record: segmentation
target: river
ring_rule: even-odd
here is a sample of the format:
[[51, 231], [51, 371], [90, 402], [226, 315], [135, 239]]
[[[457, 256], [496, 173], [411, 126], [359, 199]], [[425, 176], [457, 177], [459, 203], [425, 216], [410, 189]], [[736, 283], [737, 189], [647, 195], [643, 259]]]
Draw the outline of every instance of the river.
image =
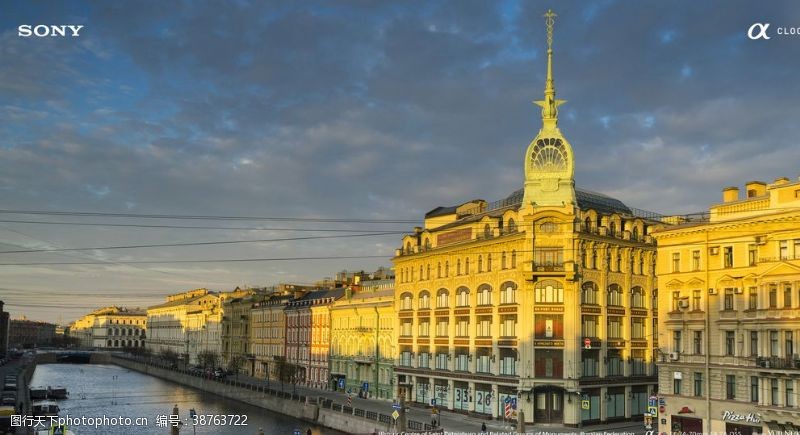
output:
[[[186, 424], [190, 423], [189, 410], [193, 408], [198, 415], [241, 416], [232, 418], [247, 425], [212, 425], [183, 426], [180, 434], [257, 435], [262, 428], [265, 434], [292, 434], [299, 430], [304, 435], [311, 429], [314, 435], [342, 433], [330, 429], [313, 426], [306, 422], [243, 403], [200, 391], [113, 365], [75, 364], [44, 364], [36, 367], [30, 386], [64, 386], [70, 394], [68, 399], [59, 401], [60, 417], [123, 417], [131, 419], [132, 426], [69, 426], [77, 435], [100, 434], [170, 434], [171, 427], [157, 427], [157, 416], [171, 414], [172, 409], [177, 403], [180, 417]], [[147, 418], [147, 425], [136, 425], [136, 418]]]

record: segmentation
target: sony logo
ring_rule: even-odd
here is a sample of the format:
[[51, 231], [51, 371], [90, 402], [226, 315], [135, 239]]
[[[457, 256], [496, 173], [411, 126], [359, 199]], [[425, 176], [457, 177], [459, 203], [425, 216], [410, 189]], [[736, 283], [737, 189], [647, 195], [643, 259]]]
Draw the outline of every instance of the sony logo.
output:
[[40, 37], [45, 37], [49, 36], [56, 37], [65, 37], [67, 36], [76, 37], [80, 36], [79, 33], [84, 26], [82, 25], [20, 25], [18, 28], [18, 36], [25, 37], [29, 37], [33, 36]]

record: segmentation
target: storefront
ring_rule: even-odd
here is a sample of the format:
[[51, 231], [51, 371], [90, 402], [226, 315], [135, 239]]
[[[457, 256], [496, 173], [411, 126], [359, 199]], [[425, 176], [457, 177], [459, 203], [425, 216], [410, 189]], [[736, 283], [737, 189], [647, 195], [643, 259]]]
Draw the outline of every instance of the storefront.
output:
[[534, 421], [542, 423], [559, 423], [563, 422], [563, 411], [564, 391], [561, 387], [553, 386], [544, 386], [534, 388]]
[[415, 384], [415, 401], [424, 404], [428, 404], [431, 398], [431, 394], [429, 380], [428, 378], [418, 377], [417, 376]]
[[437, 399], [436, 400], [436, 406], [444, 409], [449, 407], [449, 402], [448, 397], [449, 389], [448, 385], [447, 380], [440, 379], [436, 379], [435, 381], [433, 398]]
[[469, 405], [471, 400], [470, 393], [467, 382], [454, 382], [454, 405], [453, 409], [457, 410], [468, 411], [469, 409]]
[[601, 398], [600, 394], [601, 390], [598, 388], [596, 389], [588, 389], [584, 391], [581, 400], [581, 416], [583, 423], [599, 422], [601, 417]]
[[739, 424], [730, 423], [726, 423], [726, 435], [760, 435], [763, 429], [759, 426], [754, 426]]
[[492, 396], [491, 385], [485, 384], [476, 384], [475, 401], [475, 413], [481, 413], [491, 415], [492, 413], [492, 406], [494, 401]]
[[703, 419], [675, 416], [671, 416], [671, 431], [673, 435], [703, 435]]

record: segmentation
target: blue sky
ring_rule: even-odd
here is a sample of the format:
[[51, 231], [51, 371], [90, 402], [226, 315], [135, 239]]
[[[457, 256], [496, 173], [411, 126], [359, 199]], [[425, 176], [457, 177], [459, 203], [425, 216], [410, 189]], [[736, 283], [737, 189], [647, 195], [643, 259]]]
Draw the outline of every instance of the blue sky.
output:
[[[560, 127], [575, 148], [577, 185], [617, 197], [632, 206], [668, 214], [701, 211], [720, 198], [721, 188], [754, 179], [770, 181], [780, 176], [797, 177], [800, 36], [751, 41], [745, 34], [754, 22], [771, 23], [771, 31], [780, 26], [800, 27], [800, 7], [794, 2], [549, 2], [545, 1], [295, 2], [5, 2], [0, 22], [0, 208], [8, 210], [66, 210], [143, 213], [404, 219], [420, 219], [426, 210], [475, 198], [498, 199], [521, 187], [523, 152], [540, 127], [539, 112], [531, 102], [541, 97], [545, 72], [543, 14], [551, 6], [557, 13], [554, 69], [558, 96], [569, 101], [561, 110]], [[14, 314], [69, 320], [90, 307], [114, 302], [146, 307], [165, 294], [203, 285], [213, 289], [291, 281], [308, 282], [342, 269], [371, 269], [388, 262], [399, 236], [156, 250], [92, 251], [80, 254], [0, 254], [4, 263], [93, 260], [109, 261], [101, 266], [4, 266], [0, 294]], [[285, 237], [287, 232], [160, 230], [63, 226], [0, 222], [0, 248], [72, 247]], [[119, 265], [114, 261], [299, 256], [308, 255], [387, 255], [382, 259], [239, 264]], [[84, 24], [80, 38], [21, 38], [16, 31], [21, 24]], [[29, 307], [32, 295], [46, 297], [55, 307]], [[414, 224], [374, 225], [404, 231]], [[24, 215], [5, 215], [7, 219], [34, 219]]]

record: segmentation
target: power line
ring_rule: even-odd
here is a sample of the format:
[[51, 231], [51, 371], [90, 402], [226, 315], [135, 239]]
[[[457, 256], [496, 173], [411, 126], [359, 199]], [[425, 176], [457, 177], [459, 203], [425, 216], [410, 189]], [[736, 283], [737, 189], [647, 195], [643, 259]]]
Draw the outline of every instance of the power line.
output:
[[124, 245], [116, 246], [94, 247], [70, 248], [54, 248], [6, 251], [0, 251], [0, 254], [8, 254], [31, 253], [54, 252], [83, 251], [106, 250], [148, 248], [175, 247], [217, 245], [252, 243], [261, 243], [287, 241], [326, 239], [377, 236], [392, 235], [403, 234], [398, 232], [376, 232], [378, 233], [353, 234], [322, 236], [315, 236], [295, 237], [268, 239], [221, 241], [190, 242], [182, 243], [160, 244]]
[[[130, 224], [118, 223], [96, 222], [64, 222], [20, 220], [6, 219], [0, 219], [0, 223], [11, 223], [72, 226], [86, 226], [123, 227], [144, 228], [167, 229], [219, 230], [261, 231], [279, 231], [302, 232], [373, 232], [377, 230], [317, 228], [279, 228], [257, 227], [240, 227], [218, 226], [201, 226], [179, 225], [155, 224]], [[397, 232], [408, 232], [408, 230], [402, 230], [398, 229]]]
[[386, 219], [337, 218], [316, 218], [249, 216], [193, 215], [151, 214], [121, 213], [93, 212], [61, 211], [23, 210], [16, 210], [0, 209], [0, 214], [17, 214], [61, 216], [98, 217], [131, 218], [154, 219], [199, 220], [245, 220], [286, 221], [309, 222], [340, 223], [418, 223], [420, 220]]
[[[257, 258], [235, 259], [190, 260], [161, 260], [139, 261], [118, 261], [114, 264], [128, 265], [126, 264], [171, 264], [194, 263], [216, 263], [239, 262], [260, 262], [283, 261], [298, 261], [321, 260], [356, 259], [382, 258], [385, 259], [391, 257], [388, 255], [363, 255], [361, 256], [338, 256], [294, 257]], [[0, 266], [30, 266], [53, 265], [94, 265], [107, 264], [102, 262], [31, 262], [27, 263], [0, 263]]]

